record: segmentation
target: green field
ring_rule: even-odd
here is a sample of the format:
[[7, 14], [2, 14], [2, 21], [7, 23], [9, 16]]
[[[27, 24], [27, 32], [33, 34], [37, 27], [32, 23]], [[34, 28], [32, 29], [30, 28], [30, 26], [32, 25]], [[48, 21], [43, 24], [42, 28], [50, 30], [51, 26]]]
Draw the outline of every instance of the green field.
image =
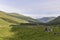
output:
[[[31, 25], [27, 26], [21, 25], [23, 26], [19, 25], [15, 25], [17, 26], [4, 27], [1, 27], [0, 30], [0, 40], [60, 40], [60, 32], [59, 34], [60, 30], [60, 27], [58, 26], [51, 26], [52, 29], [53, 27], [53, 31], [51, 32], [45, 32], [45, 27], [43, 26], [29, 26]], [[56, 32], [58, 34], [53, 34]]]
[[[0, 20], [0, 40], [60, 40], [60, 34], [54, 35], [54, 31], [55, 32], [59, 33], [60, 31], [60, 26], [59, 25], [55, 26], [57, 25], [53, 26], [50, 27], [54, 29], [53, 30], [52, 32], [45, 32], [45, 26], [37, 25], [33, 26], [35, 25], [30, 26], [32, 25], [27, 25], [29, 26], [25, 25], [27, 26], [23, 25], [16, 25], [14, 23], [10, 23], [1, 19]], [[21, 19], [22, 23], [24, 22], [22, 21]], [[10, 26], [11, 24], [12, 26]], [[13, 26], [14, 24], [15, 26]]]

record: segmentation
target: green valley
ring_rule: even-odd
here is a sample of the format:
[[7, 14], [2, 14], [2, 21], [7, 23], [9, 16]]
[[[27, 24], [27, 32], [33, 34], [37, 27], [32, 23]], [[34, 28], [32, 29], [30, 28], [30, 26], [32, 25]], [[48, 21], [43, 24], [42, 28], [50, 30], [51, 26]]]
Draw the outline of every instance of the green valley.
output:
[[[54, 24], [54, 22], [56, 23], [58, 21], [58, 19], [60, 19], [60, 18], [54, 19], [54, 21], [52, 20], [53, 21], [53, 25], [51, 25], [51, 21], [49, 23], [42, 23], [42, 24], [38, 21], [37, 20], [30, 17], [24, 16], [25, 15], [17, 14], [17, 13], [6, 13], [6, 12], [2, 12], [2, 11], [0, 11], [0, 40], [60, 40], [60, 25], [58, 24], [58, 25]], [[49, 28], [47, 31], [45, 30], [46, 29], [46, 27], [50, 27], [53, 30], [48, 32], [48, 30], [50, 30]], [[57, 21], [55, 21], [55, 20], [57, 20]], [[59, 20], [60, 21], [60, 20]], [[47, 24], [47, 25], [46, 25]]]

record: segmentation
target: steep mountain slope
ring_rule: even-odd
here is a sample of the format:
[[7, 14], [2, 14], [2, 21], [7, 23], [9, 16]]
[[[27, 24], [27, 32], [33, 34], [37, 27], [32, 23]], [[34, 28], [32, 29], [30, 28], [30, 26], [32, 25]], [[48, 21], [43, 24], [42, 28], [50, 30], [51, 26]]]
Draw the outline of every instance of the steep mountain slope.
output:
[[56, 18], [54, 17], [45, 17], [41, 18], [38, 18], [37, 20], [43, 23], [46, 23]]
[[56, 24], [60, 24], [60, 16], [58, 16], [58, 17], [48, 23]]
[[35, 22], [33, 23], [38, 23], [39, 21], [30, 17], [19, 14], [15, 13], [9, 13], [11, 14], [7, 14], [7, 15], [18, 18], [19, 19], [25, 20], [32, 23]]

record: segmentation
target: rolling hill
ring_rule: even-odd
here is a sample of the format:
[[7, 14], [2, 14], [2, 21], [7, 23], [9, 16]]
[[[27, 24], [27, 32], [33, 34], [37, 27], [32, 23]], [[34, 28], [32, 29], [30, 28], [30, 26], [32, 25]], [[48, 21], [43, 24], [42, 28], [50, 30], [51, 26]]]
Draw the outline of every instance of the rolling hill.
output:
[[27, 21], [31, 23], [39, 23], [39, 21], [33, 18], [26, 16], [20, 14], [14, 13], [11, 13], [7, 14], [7, 15], [20, 19]]
[[59, 16], [53, 20], [47, 23], [56, 24], [60, 24], [60, 16]]
[[[0, 11], [0, 19], [4, 19], [3, 20], [9, 22], [10, 24], [13, 20], [14, 22], [13, 23], [17, 22], [15, 23], [20, 23], [24, 22], [22, 23], [28, 22], [28, 21], [20, 19], [7, 15], [7, 13]], [[8, 21], [8, 20], [9, 20], [10, 21]]]

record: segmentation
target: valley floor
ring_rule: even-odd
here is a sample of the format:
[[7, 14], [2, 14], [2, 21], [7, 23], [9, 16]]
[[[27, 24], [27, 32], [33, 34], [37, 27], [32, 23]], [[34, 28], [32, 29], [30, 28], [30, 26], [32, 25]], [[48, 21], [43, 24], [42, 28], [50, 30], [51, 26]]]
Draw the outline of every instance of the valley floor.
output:
[[46, 32], [45, 29], [46, 26], [44, 26], [36, 25], [38, 26], [34, 25], [36, 26], [31, 25], [33, 26], [28, 25], [30, 26], [25, 25], [27, 26], [23, 25], [10, 25], [12, 26], [8, 26], [0, 27], [0, 40], [60, 40], [60, 25], [55, 26], [57, 25], [53, 26], [49, 26], [54, 30], [50, 32]]

